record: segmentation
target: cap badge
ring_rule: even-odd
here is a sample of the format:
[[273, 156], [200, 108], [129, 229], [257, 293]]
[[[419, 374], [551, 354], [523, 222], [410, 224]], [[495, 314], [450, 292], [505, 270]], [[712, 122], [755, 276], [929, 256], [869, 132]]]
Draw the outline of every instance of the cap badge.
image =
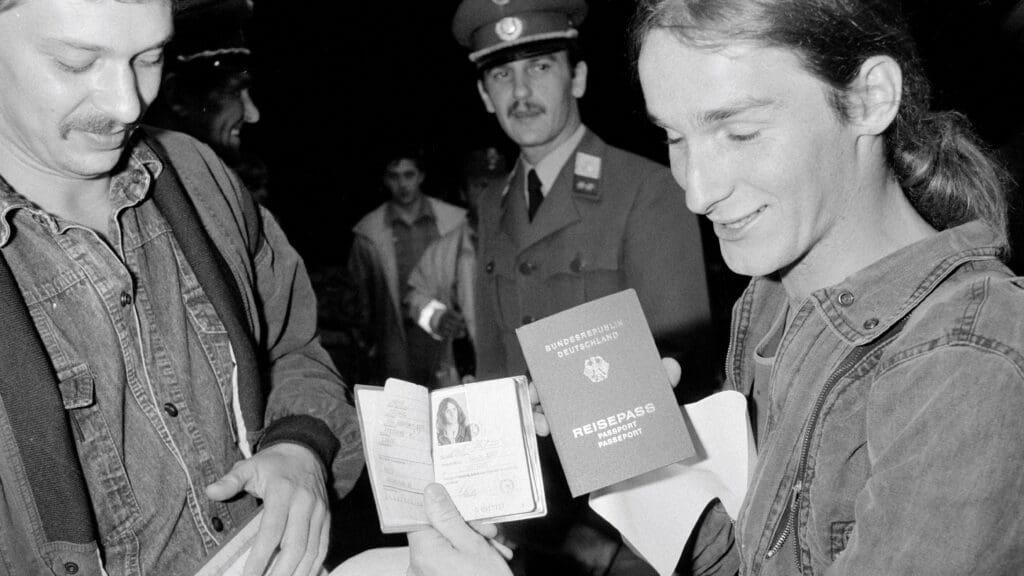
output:
[[507, 42], [515, 40], [519, 38], [523, 31], [523, 23], [521, 19], [517, 17], [512, 16], [503, 18], [496, 23], [495, 28], [497, 34], [500, 39]]

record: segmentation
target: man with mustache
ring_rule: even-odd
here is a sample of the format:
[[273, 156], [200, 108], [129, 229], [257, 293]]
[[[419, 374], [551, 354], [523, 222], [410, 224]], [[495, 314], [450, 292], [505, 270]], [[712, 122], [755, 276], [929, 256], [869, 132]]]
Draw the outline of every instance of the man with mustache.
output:
[[[684, 354], [683, 364], [695, 373], [710, 363], [693, 358], [699, 341], [708, 341], [709, 303], [701, 240], [696, 217], [686, 211], [683, 194], [665, 167], [605, 143], [581, 122], [578, 100], [586, 93], [588, 68], [577, 43], [577, 28], [588, 11], [584, 0], [462, 0], [453, 19], [453, 33], [479, 71], [478, 89], [486, 109], [495, 115], [502, 129], [520, 147], [520, 156], [508, 180], [484, 192], [480, 203], [477, 296], [477, 378], [525, 374], [527, 369], [514, 332], [519, 326], [626, 288], [635, 288], [659, 347], [665, 355]], [[551, 512], [546, 520], [528, 521], [508, 534], [543, 548], [567, 550], [600, 574], [617, 554], [621, 562], [629, 553], [618, 554], [618, 537], [595, 520], [576, 524], [565, 538], [565, 525], [574, 523], [578, 508], [570, 505], [564, 479], [549, 442], [543, 449]], [[694, 374], [691, 383], [701, 380]]]
[[192, 573], [262, 505], [264, 515], [245, 570], [261, 574], [273, 552], [278, 554], [271, 576], [317, 574], [326, 552], [330, 515], [327, 503], [328, 477], [340, 497], [353, 486], [362, 466], [357, 426], [342, 383], [316, 336], [314, 297], [302, 263], [271, 216], [258, 207], [212, 151], [186, 135], [136, 127], [160, 85], [164, 48], [173, 34], [171, 0], [0, 0], [0, 327], [0, 573], [131, 576]]

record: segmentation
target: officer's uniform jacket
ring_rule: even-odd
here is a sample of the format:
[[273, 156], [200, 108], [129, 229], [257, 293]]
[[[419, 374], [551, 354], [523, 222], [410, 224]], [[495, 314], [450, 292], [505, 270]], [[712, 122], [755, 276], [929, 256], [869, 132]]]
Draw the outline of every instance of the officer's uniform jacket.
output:
[[525, 324], [588, 301], [629, 288], [635, 288], [653, 332], [664, 353], [674, 351], [704, 330], [710, 321], [709, 299], [697, 218], [685, 208], [684, 195], [664, 166], [611, 146], [588, 130], [558, 176], [531, 223], [528, 219], [524, 193], [526, 176], [523, 161], [518, 162], [507, 182], [484, 192], [480, 207], [477, 289], [477, 377], [484, 378], [526, 373], [526, 366], [513, 330]]

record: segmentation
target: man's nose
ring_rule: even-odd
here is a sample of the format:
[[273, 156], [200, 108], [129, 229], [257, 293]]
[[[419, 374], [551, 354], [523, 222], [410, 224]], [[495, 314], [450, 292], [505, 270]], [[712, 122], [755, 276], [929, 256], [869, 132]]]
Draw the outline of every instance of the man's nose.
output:
[[243, 88], [240, 92], [240, 96], [243, 104], [244, 114], [243, 119], [245, 123], [256, 124], [260, 118], [260, 111], [251, 97], [248, 88]]
[[695, 214], [707, 214], [713, 207], [717, 203], [729, 195], [730, 188], [728, 167], [714, 160], [709, 153], [697, 150], [687, 149], [670, 155], [673, 173], [677, 181], [684, 190], [688, 209]]
[[524, 100], [528, 98], [532, 95], [532, 89], [529, 83], [529, 79], [527, 75], [524, 71], [513, 71], [513, 95], [516, 100]]
[[97, 109], [111, 119], [123, 124], [135, 123], [141, 115], [143, 107], [142, 99], [140, 95], [137, 76], [131, 65], [112, 66], [98, 78], [98, 84], [93, 101]]

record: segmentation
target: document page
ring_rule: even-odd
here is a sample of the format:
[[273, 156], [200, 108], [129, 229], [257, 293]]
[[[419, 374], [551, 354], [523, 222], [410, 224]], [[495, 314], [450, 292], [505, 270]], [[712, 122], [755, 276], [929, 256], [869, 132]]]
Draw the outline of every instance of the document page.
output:
[[373, 461], [376, 474], [376, 483], [382, 488], [378, 505], [385, 524], [405, 525], [426, 523], [427, 519], [423, 510], [422, 494], [427, 484], [433, 481], [430, 432], [429, 428], [430, 410], [428, 391], [423, 387], [396, 379], [389, 379], [384, 386], [384, 393], [375, 396], [381, 402], [376, 418], [368, 418], [364, 412], [364, 425], [367, 421], [377, 424], [377, 430], [365, 439], [374, 444], [375, 457]]
[[694, 458], [662, 468], [591, 494], [589, 505], [620, 532], [625, 542], [662, 576], [671, 576], [693, 529], [709, 502], [718, 498], [734, 520], [738, 515], [757, 456], [748, 414], [746, 398], [737, 391], [724, 391], [685, 406], [686, 415], [693, 428], [700, 451]]
[[[523, 426], [520, 397], [517, 391], [517, 379], [506, 378], [435, 390], [431, 395], [431, 410], [433, 426], [434, 470], [435, 481], [445, 486], [462, 515], [469, 520], [525, 513], [535, 510], [537, 506]], [[533, 419], [528, 412], [524, 418]]]

